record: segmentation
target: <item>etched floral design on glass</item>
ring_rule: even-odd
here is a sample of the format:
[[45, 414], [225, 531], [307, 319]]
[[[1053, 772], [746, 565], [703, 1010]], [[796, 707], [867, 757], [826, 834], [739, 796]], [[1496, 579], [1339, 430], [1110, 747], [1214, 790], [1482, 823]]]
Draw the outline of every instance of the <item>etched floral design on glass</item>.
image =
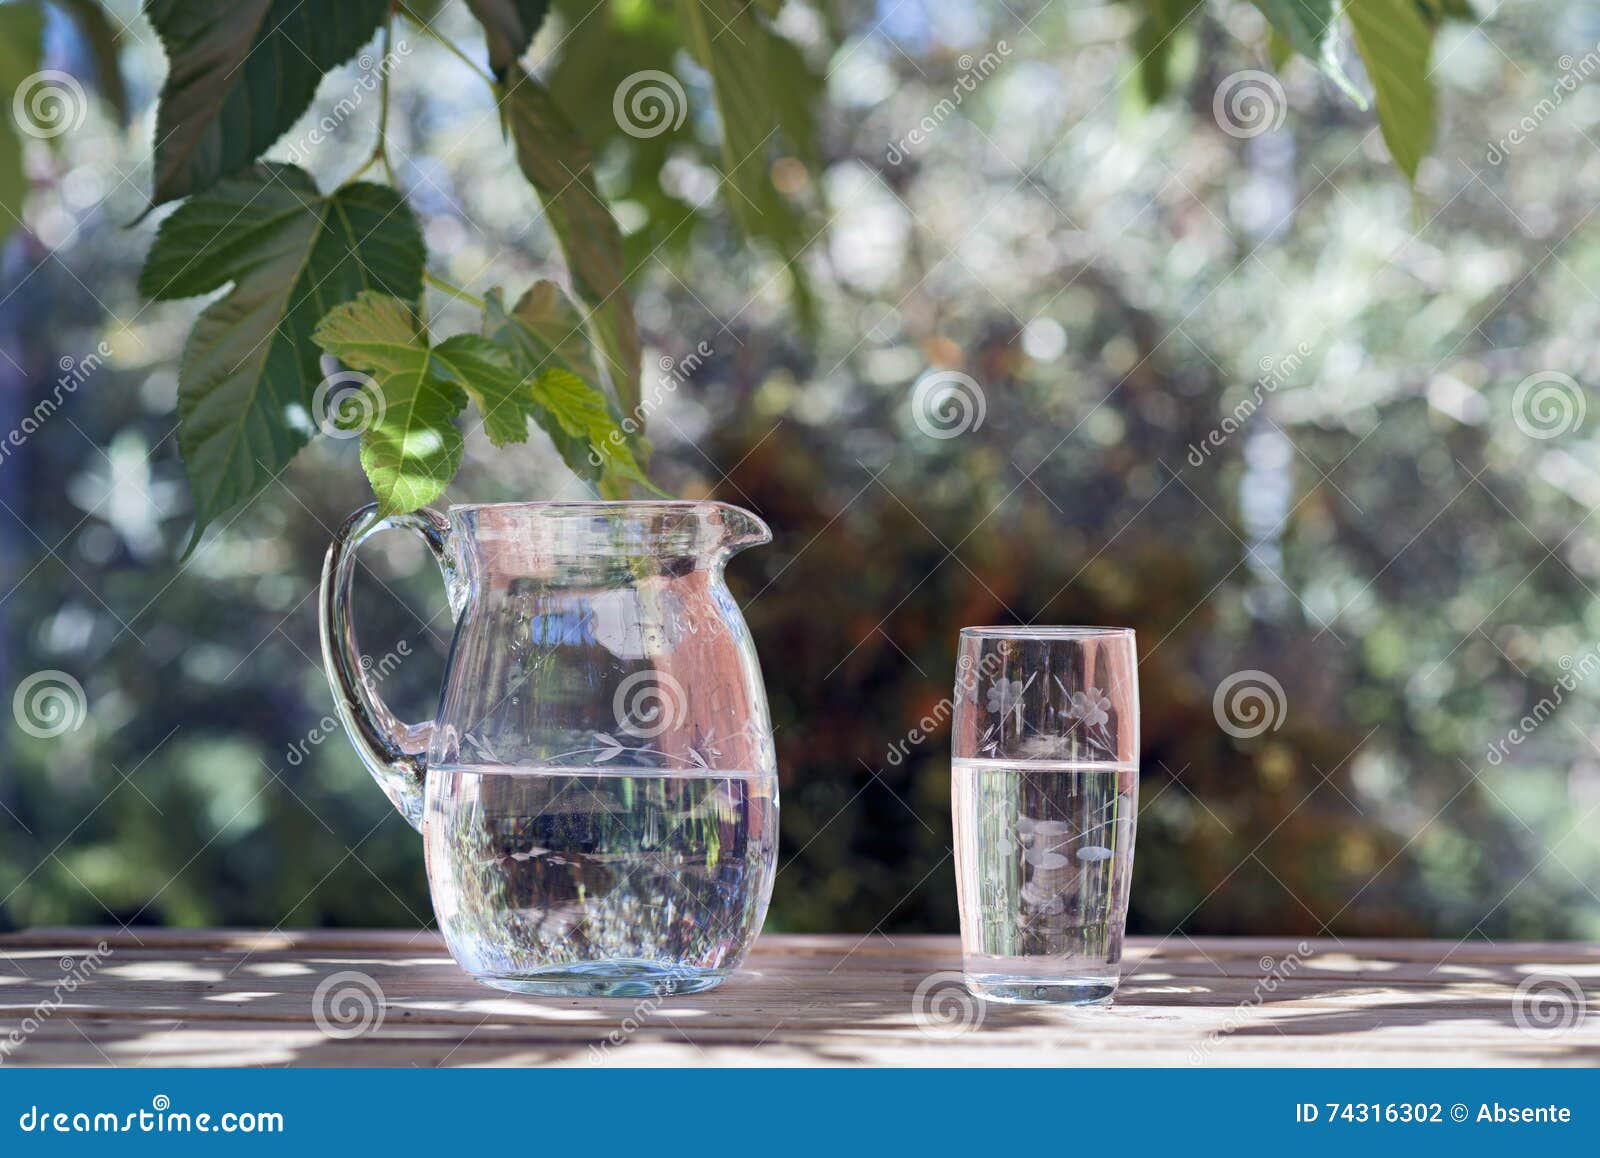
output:
[[958, 671], [982, 677], [958, 682], [953, 749], [953, 789], [963, 936], [969, 986], [986, 998], [1011, 1001], [1094, 1001], [1107, 999], [1116, 987], [1131, 862], [1137, 792], [1137, 684], [1132, 631], [1094, 628], [969, 628], [962, 633]]

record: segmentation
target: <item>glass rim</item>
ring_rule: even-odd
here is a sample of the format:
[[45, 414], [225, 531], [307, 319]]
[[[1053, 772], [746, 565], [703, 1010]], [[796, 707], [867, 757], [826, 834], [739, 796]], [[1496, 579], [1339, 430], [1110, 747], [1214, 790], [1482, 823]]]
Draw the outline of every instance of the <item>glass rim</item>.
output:
[[1065, 640], [1121, 637], [1134, 638], [1136, 629], [1126, 627], [1079, 625], [1046, 625], [1036, 626], [1008, 625], [965, 626], [959, 631], [962, 638], [1025, 640]]

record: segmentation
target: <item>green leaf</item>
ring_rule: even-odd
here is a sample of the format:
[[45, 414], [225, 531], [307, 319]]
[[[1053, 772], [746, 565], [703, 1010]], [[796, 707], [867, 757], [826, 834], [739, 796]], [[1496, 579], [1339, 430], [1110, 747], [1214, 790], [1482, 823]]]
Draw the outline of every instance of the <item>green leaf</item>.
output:
[[452, 421], [466, 405], [467, 395], [459, 378], [467, 353], [461, 346], [445, 354], [454, 337], [435, 351], [420, 332], [409, 303], [370, 291], [330, 311], [316, 328], [315, 340], [328, 353], [357, 370], [372, 374], [378, 385], [384, 403], [362, 435], [361, 460], [383, 516], [412, 511], [438, 498], [459, 469], [463, 452], [463, 437]]
[[1347, 0], [1345, 8], [1353, 28], [1355, 44], [1373, 84], [1382, 134], [1396, 165], [1414, 182], [1418, 165], [1432, 143], [1435, 127], [1435, 98], [1429, 75], [1434, 30], [1417, 9], [1415, 0]]
[[0, 106], [0, 244], [20, 225], [27, 184], [23, 168], [23, 145], [11, 106], [13, 96], [28, 77], [38, 70], [42, 43], [42, 17], [38, 8], [30, 5], [8, 4], [0, 7], [0, 95], [6, 98]]
[[97, 90], [112, 107], [121, 121], [126, 122], [129, 115], [129, 105], [119, 57], [121, 37], [119, 23], [110, 18], [99, 0], [52, 0], [71, 18], [93, 57]]
[[517, 61], [530, 45], [548, 12], [550, 0], [467, 0], [467, 5], [484, 29], [488, 45], [491, 66], [497, 77], [504, 78], [507, 69]]
[[494, 446], [501, 447], [526, 441], [528, 419], [534, 412], [531, 390], [523, 375], [515, 366], [508, 352], [486, 338], [475, 334], [457, 334], [434, 348], [432, 372], [441, 379], [455, 383], [469, 396], [480, 411], [485, 432]]
[[597, 485], [609, 498], [625, 496], [631, 481], [651, 486], [634, 452], [640, 441], [627, 433], [598, 382], [583, 336], [578, 311], [553, 282], [537, 282], [508, 314], [498, 289], [488, 293], [484, 319], [484, 334], [511, 354], [521, 376], [534, 383], [532, 416], [551, 438], [566, 465], [580, 477]]
[[232, 282], [232, 290], [201, 312], [186, 343], [179, 374], [179, 442], [196, 502], [195, 543], [211, 519], [262, 490], [285, 468], [314, 429], [309, 419], [321, 373], [313, 329], [328, 309], [371, 289], [413, 302], [420, 296], [424, 249], [417, 223], [393, 189], [361, 182], [321, 195], [309, 175], [293, 166], [261, 164], [194, 197], [163, 222], [140, 277], [140, 292], [159, 301], [210, 293]]
[[712, 77], [715, 102], [722, 126], [723, 169], [729, 205], [747, 233], [762, 233], [761, 215], [771, 187], [767, 158], [780, 123], [769, 89], [769, 34], [744, 0], [678, 0], [686, 31], [686, 42], [693, 56]]
[[1166, 96], [1171, 52], [1179, 30], [1202, 0], [1142, 0], [1143, 13], [1134, 35], [1134, 47], [1138, 62], [1141, 92], [1147, 104], [1158, 104]]
[[603, 395], [602, 381], [595, 371], [579, 312], [554, 282], [544, 280], [536, 283], [523, 294], [509, 313], [505, 310], [501, 290], [492, 288], [486, 296], [485, 334], [514, 352], [527, 373], [540, 373], [547, 369], [558, 368], [578, 376]]
[[[42, 47], [43, 14], [36, 5], [23, 3], [0, 3], [0, 81], [5, 82], [9, 93], [27, 77], [38, 70]], [[7, 109], [0, 121], [10, 122], [14, 114]]]
[[1362, 108], [1366, 107], [1365, 99], [1351, 82], [1338, 60], [1336, 39], [1331, 35], [1338, 12], [1338, 0], [1252, 0], [1272, 25], [1275, 34], [1283, 39], [1293, 51], [1312, 61]]
[[1282, 33], [1275, 28], [1270, 32], [1268, 50], [1269, 60], [1275, 71], [1281, 71], [1287, 64], [1294, 54], [1293, 47]]
[[768, 63], [770, 67], [770, 86], [779, 122], [785, 135], [793, 144], [800, 160], [811, 170], [820, 169], [822, 162], [818, 145], [817, 110], [823, 98], [826, 78], [809, 64], [799, 47], [780, 35], [768, 37]]
[[554, 234], [564, 254], [573, 291], [587, 311], [586, 319], [618, 403], [628, 411], [639, 406], [640, 348], [631, 299], [624, 283], [625, 270], [620, 229], [597, 191], [589, 151], [543, 86], [512, 64], [500, 93], [512, 136], [519, 166], [538, 194]]
[[1419, 8], [1426, 19], [1436, 25], [1448, 20], [1478, 21], [1479, 17], [1468, 0], [1417, 0]]
[[1266, 17], [1274, 29], [1285, 38], [1296, 52], [1313, 61], [1319, 61], [1323, 58], [1325, 46], [1337, 15], [1337, 0], [1253, 0], [1256, 6]]
[[800, 136], [799, 147], [804, 151], [806, 130], [797, 107], [806, 103], [791, 80], [778, 80], [785, 65], [803, 64], [761, 20], [754, 6], [743, 0], [679, 0], [678, 8], [686, 30], [684, 39], [691, 54], [712, 77], [714, 98], [722, 128], [721, 146], [724, 196], [741, 228], [749, 235], [772, 241], [791, 276], [796, 310], [805, 329], [814, 327], [814, 306], [800, 256], [814, 236], [805, 217], [773, 184], [769, 161], [783, 140], [779, 129], [787, 129], [788, 137]]
[[[589, 469], [578, 474], [597, 477], [603, 493], [610, 497], [621, 497], [627, 482], [640, 483], [658, 495], [664, 494], [651, 483], [634, 457], [627, 436], [620, 428], [604, 396], [575, 375], [560, 369], [548, 369], [533, 382], [533, 394], [536, 402], [551, 423], [573, 441], [581, 440], [587, 444], [584, 460]], [[549, 431], [552, 427], [541, 417], [541, 424]]]
[[147, 0], [146, 11], [166, 50], [171, 65], [160, 98], [155, 135], [153, 204], [158, 205], [208, 188], [224, 176], [246, 167], [270, 147], [307, 109], [325, 72], [350, 58], [376, 32], [388, 9], [387, 0], [341, 0], [337, 3], [315, 3], [304, 0]]

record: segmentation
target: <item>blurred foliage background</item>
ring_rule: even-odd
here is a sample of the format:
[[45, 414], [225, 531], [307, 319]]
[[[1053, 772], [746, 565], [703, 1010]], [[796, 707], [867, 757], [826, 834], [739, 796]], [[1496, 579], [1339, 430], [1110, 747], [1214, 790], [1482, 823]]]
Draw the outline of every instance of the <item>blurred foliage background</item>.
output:
[[[801, 328], [778, 248], [744, 243], [714, 192], [716, 127], [698, 119], [645, 140], [621, 131], [612, 110], [617, 84], [640, 69], [668, 69], [694, 92], [704, 74], [652, 47], [650, 3], [617, 0], [586, 21], [561, 2], [532, 55], [596, 149], [634, 258], [658, 482], [680, 495], [721, 497], [761, 512], [779, 537], [735, 562], [731, 578], [764, 660], [783, 770], [783, 852], [769, 930], [953, 931], [946, 729], [889, 755], [949, 691], [960, 625], [1015, 621], [1128, 624], [1140, 631], [1145, 753], [1131, 929], [1141, 932], [1600, 937], [1600, 680], [1585, 682], [1600, 630], [1597, 413], [1538, 434], [1516, 389], [1532, 373], [1570, 375], [1569, 411], [1600, 368], [1600, 247], [1590, 223], [1600, 192], [1600, 11], [1580, 0], [1504, 0], [1486, 21], [1447, 25], [1434, 51], [1441, 133], [1412, 190], [1388, 162], [1373, 120], [1306, 63], [1287, 69], [1281, 125], [1249, 138], [1223, 131], [1213, 101], [1233, 73], [1267, 67], [1268, 29], [1249, 4], [1212, 2], [1171, 43], [1169, 100], [1145, 108], [1128, 5], [924, 0], [783, 5], [793, 93], [824, 99], [811, 167], [776, 172], [828, 227], [802, 243], [813, 330]], [[317, 654], [314, 588], [331, 527], [367, 497], [353, 442], [319, 438], [277, 485], [179, 561], [191, 513], [172, 430], [177, 356], [194, 305], [146, 305], [133, 286], [154, 222], [144, 219], [153, 104], [165, 63], [133, 0], [120, 0], [131, 123], [92, 110], [82, 129], [25, 151], [32, 193], [0, 266], [0, 429], [11, 430], [103, 341], [110, 353], [0, 465], [0, 690], [52, 669], [81, 682], [88, 710], [79, 728], [41, 739], [0, 715], [0, 927], [73, 922], [313, 926], [430, 924], [419, 840], [365, 776], [335, 725]], [[532, 195], [516, 176], [483, 87], [440, 47], [415, 37], [395, 77], [394, 155], [443, 274], [474, 291], [561, 273]], [[450, 628], [434, 570], [413, 543], [391, 535], [365, 552], [363, 641], [375, 656], [404, 639], [411, 652], [384, 687], [402, 715], [429, 716]], [[477, 436], [451, 499], [574, 498], [582, 492], [546, 445], [495, 452]], [[914, 382], [944, 368], [968, 373], [983, 390], [984, 421], [956, 438], [929, 438], [911, 407]], [[1212, 699], [1220, 680], [1247, 668], [1272, 674], [1287, 702], [1279, 728], [1242, 740], [1218, 727]], [[337, 180], [371, 149], [371, 119], [360, 107], [303, 155]], [[308, 128], [360, 82], [354, 64], [327, 78]], [[87, 48], [53, 20], [49, 60], [82, 65]], [[1249, 398], [1264, 403], [1207, 454], [1192, 450]], [[476, 49], [465, 13], [444, 7], [439, 25]], [[969, 89], [961, 82], [988, 53], [1000, 61]], [[459, 306], [434, 299], [441, 331]]]

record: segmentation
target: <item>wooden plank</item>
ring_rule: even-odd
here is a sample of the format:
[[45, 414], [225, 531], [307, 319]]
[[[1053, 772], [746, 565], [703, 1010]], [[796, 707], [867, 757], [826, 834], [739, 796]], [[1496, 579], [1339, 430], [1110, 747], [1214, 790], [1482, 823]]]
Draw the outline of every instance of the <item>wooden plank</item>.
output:
[[[941, 1033], [915, 996], [927, 977], [959, 968], [959, 944], [949, 937], [768, 936], [759, 940], [745, 968], [713, 993], [654, 999], [530, 999], [484, 989], [454, 967], [434, 934], [426, 931], [260, 932], [151, 929], [109, 933], [98, 930], [38, 930], [0, 937], [0, 1043], [14, 1028], [28, 1031], [11, 1064], [422, 1064], [912, 1064], [916, 1065], [1233, 1064], [1275, 1065], [1600, 1064], [1600, 951], [1594, 946], [1264, 939], [1141, 939], [1129, 948], [1126, 979], [1114, 1006], [1096, 1009], [979, 1005], [952, 987], [944, 1007], [982, 1020], [958, 1033]], [[1562, 1033], [1535, 1033], [1518, 1024], [1516, 986], [1540, 968], [1561, 971], [1583, 994], [1589, 1014]], [[323, 1033], [315, 1018], [317, 986], [341, 971], [369, 977], [374, 1015], [363, 1034]], [[72, 972], [82, 981], [63, 993], [60, 982]]]
[[[1317, 942], [1309, 955], [1299, 956], [1296, 946], [1282, 947], [1279, 956], [1215, 952], [1187, 952], [1181, 943], [1167, 943], [1156, 954], [1153, 945], [1131, 945], [1124, 961], [1124, 984], [1232, 978], [1254, 983], [1270, 976], [1277, 984], [1294, 985], [1317, 979], [1365, 982], [1390, 987], [1412, 984], [1437, 985], [1443, 982], [1516, 984], [1539, 969], [1562, 971], [1588, 989], [1600, 984], [1600, 957], [1590, 960], [1576, 953], [1502, 953], [1509, 964], [1484, 959], [1486, 955], [1437, 943], [1435, 955], [1442, 963], [1393, 959], [1351, 952], [1332, 942]], [[232, 973], [250, 961], [314, 960], [355, 962], [397, 959], [440, 965], [471, 992], [483, 993], [453, 967], [440, 941], [430, 934], [388, 934], [380, 937], [309, 939], [301, 937], [242, 935], [226, 941], [193, 939], [176, 951], [112, 938], [103, 939], [124, 968], [132, 962], [183, 961], [225, 963], [224, 973]], [[855, 945], [841, 938], [802, 938], [780, 936], [761, 939], [743, 971], [784, 977], [844, 972], [852, 974], [865, 965], [925, 974], [960, 968], [959, 950], [953, 938], [924, 937]], [[63, 971], [61, 960], [91, 955], [94, 942], [84, 941], [81, 948], [48, 947], [47, 941], [0, 939], [0, 958], [39, 982]]]
[[[1530, 960], [1551, 964], [1600, 964], [1600, 944], [1580, 942], [1503, 942], [1311, 937], [1193, 937], [1175, 933], [1166, 937], [1129, 937], [1125, 960], [1136, 961], [1159, 946], [1164, 959], [1213, 959], [1220, 963], [1258, 961], [1263, 955], [1281, 959], [1304, 943], [1315, 956], [1338, 952], [1390, 962], [1433, 963], [1445, 958], [1482, 963], [1516, 964]], [[443, 942], [432, 929], [283, 930], [130, 928], [126, 930], [71, 927], [42, 927], [0, 935], [0, 958], [8, 949], [38, 948], [89, 949], [102, 940], [112, 947], [252, 949], [348, 949], [407, 952], [426, 946], [444, 954]], [[941, 953], [959, 961], [958, 938], [945, 935], [887, 935], [875, 934], [766, 934], [756, 942], [756, 953], [778, 946], [786, 954], [894, 956], [905, 949]]]
[[149, 927], [110, 928], [40, 927], [0, 935], [0, 956], [13, 949], [52, 948], [68, 951], [92, 949], [102, 941], [112, 948], [254, 950], [269, 949], [354, 949], [376, 951], [407, 951], [421, 944], [443, 953], [443, 944], [437, 933], [430, 929], [408, 930], [377, 929], [325, 930], [178, 929]]
[[[554, 1036], [490, 1023], [465, 1034], [450, 1026], [398, 1024], [391, 1017], [380, 1028], [354, 1039], [329, 1038], [313, 1028], [238, 1022], [192, 1024], [179, 1020], [103, 1023], [91, 1018], [41, 1028], [7, 1064], [142, 1065], [402, 1065], [559, 1064], [567, 1065], [716, 1064], [1104, 1065], [1108, 1064], [1213, 1065], [1595, 1065], [1600, 1060], [1592, 1046], [1511, 1036], [1460, 1035], [1453, 1026], [1426, 1023], [1389, 1027], [1360, 1039], [1348, 1034], [1301, 1039], [1268, 1030], [1237, 1033], [1209, 1042], [1202, 1036], [1140, 1032], [1006, 1033], [987, 1022], [973, 1032], [948, 1040], [913, 1034], [800, 1031], [758, 1036], [752, 1033], [690, 1032], [681, 1020], [675, 1029], [627, 1034], [618, 1042]], [[1103, 1022], [1115, 1021], [1108, 1010], [1096, 1012]]]

